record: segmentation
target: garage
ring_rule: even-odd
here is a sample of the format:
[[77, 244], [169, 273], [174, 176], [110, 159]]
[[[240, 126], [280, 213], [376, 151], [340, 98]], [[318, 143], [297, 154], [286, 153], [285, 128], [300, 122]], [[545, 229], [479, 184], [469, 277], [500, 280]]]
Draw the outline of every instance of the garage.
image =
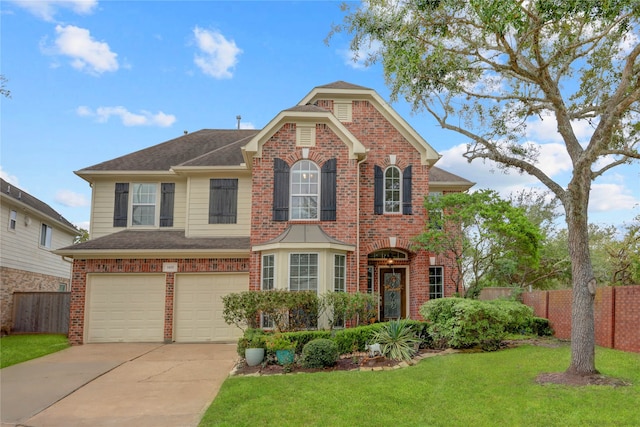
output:
[[164, 342], [165, 284], [165, 274], [90, 274], [87, 278], [86, 342], [92, 343], [109, 342]]
[[175, 288], [174, 329], [174, 341], [179, 342], [234, 342], [241, 334], [241, 330], [234, 325], [227, 325], [223, 318], [223, 305], [222, 298], [225, 294], [245, 291], [249, 290], [249, 276], [245, 273], [214, 273], [210, 274], [190, 274], [176, 275]]

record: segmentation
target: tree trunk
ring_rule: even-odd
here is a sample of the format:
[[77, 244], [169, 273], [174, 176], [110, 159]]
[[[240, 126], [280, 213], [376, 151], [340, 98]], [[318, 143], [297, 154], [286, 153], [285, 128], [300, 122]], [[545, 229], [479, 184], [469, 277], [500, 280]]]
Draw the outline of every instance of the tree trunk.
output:
[[[595, 366], [595, 330], [594, 305], [596, 282], [593, 274], [589, 246], [588, 223], [587, 215], [589, 184], [584, 188], [572, 197], [566, 210], [568, 230], [568, 243], [570, 256], [572, 264], [572, 281], [573, 291], [571, 337], [571, 363], [566, 373], [581, 375], [588, 375], [597, 373]], [[586, 190], [586, 200], [583, 195]]]

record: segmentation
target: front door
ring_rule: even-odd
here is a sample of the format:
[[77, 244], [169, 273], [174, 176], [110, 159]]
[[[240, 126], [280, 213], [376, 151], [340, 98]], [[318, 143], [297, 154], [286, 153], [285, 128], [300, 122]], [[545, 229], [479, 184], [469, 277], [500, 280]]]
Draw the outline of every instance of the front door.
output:
[[380, 292], [382, 296], [381, 315], [380, 317], [382, 321], [387, 321], [406, 317], [406, 286], [405, 269], [380, 269]]

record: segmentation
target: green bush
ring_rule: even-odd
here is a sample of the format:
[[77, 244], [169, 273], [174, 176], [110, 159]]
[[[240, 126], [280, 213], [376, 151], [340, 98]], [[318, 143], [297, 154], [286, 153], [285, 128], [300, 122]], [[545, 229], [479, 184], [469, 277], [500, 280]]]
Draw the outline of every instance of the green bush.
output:
[[331, 366], [335, 364], [339, 356], [338, 346], [335, 342], [329, 339], [322, 339], [316, 339], [309, 342], [303, 347], [302, 354], [302, 358], [301, 362], [303, 367], [310, 368], [321, 368]]
[[378, 331], [382, 325], [381, 323], [339, 330], [335, 332], [334, 340], [338, 346], [340, 354], [347, 354], [356, 351], [365, 351], [365, 344], [370, 343], [374, 333]]
[[437, 347], [468, 348], [479, 346], [488, 351], [497, 349], [505, 334], [505, 324], [507, 320], [505, 314], [495, 306], [481, 301], [458, 298], [444, 298], [429, 301], [420, 307], [420, 313], [429, 323], [429, 333]]
[[380, 344], [383, 356], [387, 357], [394, 360], [410, 360], [415, 352], [417, 346], [420, 342], [411, 326], [404, 320], [392, 320], [381, 327], [373, 336], [372, 341]]
[[307, 331], [299, 331], [283, 333], [283, 335], [293, 341], [297, 342], [296, 354], [300, 354], [304, 346], [309, 342], [318, 339], [323, 338], [327, 339], [331, 338], [331, 331], [325, 330], [309, 330]]
[[550, 324], [548, 319], [544, 318], [536, 317], [532, 317], [531, 322], [531, 333], [535, 334], [539, 336], [553, 336], [554, 332]]
[[531, 326], [533, 315], [533, 309], [525, 304], [516, 301], [504, 300], [494, 300], [486, 302], [496, 307], [504, 314], [506, 319], [505, 330], [507, 333], [522, 334], [527, 334], [532, 333]]

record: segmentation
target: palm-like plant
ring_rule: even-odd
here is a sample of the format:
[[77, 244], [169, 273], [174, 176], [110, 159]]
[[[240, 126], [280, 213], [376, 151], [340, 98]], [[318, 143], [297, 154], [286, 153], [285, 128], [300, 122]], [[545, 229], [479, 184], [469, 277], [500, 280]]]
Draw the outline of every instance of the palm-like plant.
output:
[[412, 329], [404, 319], [390, 321], [377, 332], [373, 336], [374, 341], [380, 344], [382, 353], [384, 356], [394, 360], [403, 360], [407, 361], [411, 359], [414, 354], [416, 345], [421, 341]]

